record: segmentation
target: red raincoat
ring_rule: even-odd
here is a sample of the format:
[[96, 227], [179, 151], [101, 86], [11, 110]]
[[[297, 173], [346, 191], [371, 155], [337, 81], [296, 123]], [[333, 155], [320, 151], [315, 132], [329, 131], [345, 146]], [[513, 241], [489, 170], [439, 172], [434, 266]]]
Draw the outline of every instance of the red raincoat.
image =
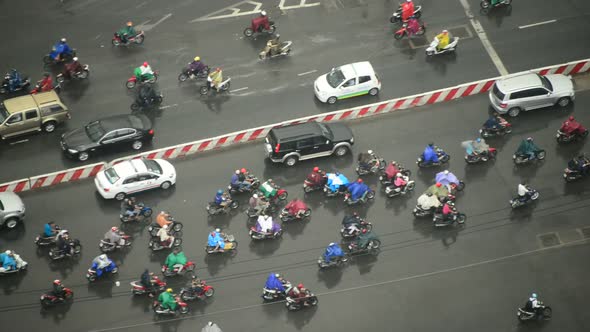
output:
[[407, 2], [407, 1], [402, 4], [402, 21], [407, 21], [414, 13], [414, 6], [413, 2]]
[[578, 123], [578, 122], [574, 120], [575, 121], [565, 121], [562, 125], [561, 129], [559, 130], [569, 135], [571, 135], [577, 132], [581, 134], [585, 131], [585, 128]]
[[252, 20], [252, 28], [256, 33], [261, 25], [265, 30], [269, 30], [270, 29], [270, 25], [269, 21], [268, 16], [260, 16], [253, 19]]
[[295, 215], [300, 211], [308, 209], [306, 205], [303, 201], [296, 199], [288, 203], [285, 207], [288, 211], [290, 215]]
[[385, 174], [386, 174], [388, 180], [391, 180], [399, 171], [399, 169], [395, 166], [393, 164], [389, 164], [386, 168], [385, 170]]

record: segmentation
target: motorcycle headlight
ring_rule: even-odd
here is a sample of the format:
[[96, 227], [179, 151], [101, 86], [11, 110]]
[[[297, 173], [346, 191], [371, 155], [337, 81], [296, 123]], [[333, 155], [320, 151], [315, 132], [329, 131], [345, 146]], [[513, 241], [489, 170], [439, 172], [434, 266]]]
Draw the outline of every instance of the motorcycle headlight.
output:
[[78, 153], [78, 151], [73, 149], [68, 149], [68, 152], [74, 154]]

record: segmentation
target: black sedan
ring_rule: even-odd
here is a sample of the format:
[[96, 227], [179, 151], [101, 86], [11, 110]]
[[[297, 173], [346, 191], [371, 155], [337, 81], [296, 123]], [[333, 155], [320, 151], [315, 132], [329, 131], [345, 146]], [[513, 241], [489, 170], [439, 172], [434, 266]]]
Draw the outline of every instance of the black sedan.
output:
[[122, 147], [130, 147], [134, 150], [140, 150], [144, 144], [150, 142], [153, 138], [154, 134], [151, 121], [143, 114], [137, 115], [120, 115], [108, 117], [91, 122], [82, 128], [75, 129], [62, 135], [60, 144], [64, 153], [67, 157], [84, 161], [88, 159], [92, 153], [93, 154], [109, 149], [119, 149]]

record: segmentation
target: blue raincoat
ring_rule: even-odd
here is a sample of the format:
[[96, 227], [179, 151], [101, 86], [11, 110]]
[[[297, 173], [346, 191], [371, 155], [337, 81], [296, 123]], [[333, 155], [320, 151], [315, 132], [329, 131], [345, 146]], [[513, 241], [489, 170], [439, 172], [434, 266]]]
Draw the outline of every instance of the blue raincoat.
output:
[[216, 247], [219, 243], [220, 248], [223, 249], [224, 249], [225, 245], [224, 241], [220, 234], [217, 232], [213, 232], [209, 234], [208, 239], [208, 246], [212, 247]]
[[93, 263], [91, 267], [92, 270], [96, 271], [96, 273], [97, 277], [101, 277], [103, 274], [104, 273], [109, 273], [116, 267], [115, 263], [111, 260], [110, 259], [110, 264], [107, 266], [101, 269], [98, 268], [98, 263]]
[[215, 199], [214, 201], [216, 205], [220, 205], [224, 200], [223, 198], [223, 194], [216, 194]]
[[334, 192], [338, 191], [341, 185], [348, 186], [350, 182], [343, 174], [328, 173], [327, 175], [326, 173], [327, 179], [327, 184], [331, 191]]
[[63, 43], [59, 42], [53, 47], [52, 53], [51, 51], [50, 56], [53, 60], [54, 59], [59, 55], [68, 55], [72, 53], [72, 50], [67, 43]]
[[47, 237], [53, 236], [54, 234], [53, 228], [52, 228], [50, 224], [45, 224], [44, 227], [44, 235]]
[[278, 291], [283, 292], [285, 291], [285, 288], [283, 284], [279, 279], [275, 277], [275, 273], [270, 273], [265, 284], [265, 288], [270, 289], [274, 289]]
[[344, 255], [343, 251], [342, 250], [338, 244], [334, 243], [334, 244], [327, 247], [325, 252], [324, 255], [324, 259], [328, 264], [332, 258], [339, 257], [343, 257]]
[[16, 269], [17, 267], [16, 262], [14, 258], [10, 256], [5, 253], [1, 253], [0, 256], [0, 263], [4, 269]]
[[435, 163], [439, 162], [438, 154], [434, 148], [430, 146], [427, 146], [424, 151], [422, 156], [424, 161], [426, 162]]
[[237, 174], [233, 174], [231, 178], [231, 185], [234, 187], [239, 187], [240, 182], [239, 178]]
[[460, 182], [458, 178], [451, 172], [450, 171], [447, 175], [443, 172], [440, 172], [436, 174], [435, 178], [436, 182], [440, 183], [443, 185], [447, 186], [451, 184], [459, 184]]
[[355, 201], [359, 199], [363, 196], [369, 191], [369, 187], [365, 184], [364, 183], [354, 182], [348, 186], [348, 189], [351, 195], [351, 200]]

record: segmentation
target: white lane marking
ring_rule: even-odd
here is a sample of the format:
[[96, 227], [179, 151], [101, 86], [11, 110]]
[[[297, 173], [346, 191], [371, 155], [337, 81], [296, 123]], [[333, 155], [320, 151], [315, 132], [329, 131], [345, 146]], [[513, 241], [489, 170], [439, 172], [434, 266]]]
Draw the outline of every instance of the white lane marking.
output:
[[537, 26], [547, 24], [554, 23], [558, 21], [556, 19], [552, 19], [552, 20], [545, 21], [531, 24], [527, 25], [519, 26], [519, 29], [523, 29]]
[[473, 27], [480, 39], [484, 47], [488, 53], [492, 61], [501, 75], [508, 75], [508, 72], [488, 38], [483, 28], [478, 20], [474, 16], [470, 8], [470, 6], [467, 0], [460, 0], [465, 12], [471, 23]]
[[27, 139], [23, 139], [25, 140], [22, 140], [10, 143], [10, 145], [14, 145], [27, 142], [30, 140]]
[[302, 76], [313, 73], [317, 72], [318, 71], [314, 69], [315, 70], [312, 70], [310, 71], [297, 74], [297, 76]]
[[156, 22], [152, 24], [148, 24], [151, 20], [146, 21], [137, 26], [136, 25], [136, 30], [150, 31], [152, 29], [156, 26], [172, 16], [172, 13], [168, 13], [170, 14], [167, 14], [162, 18]]
[[100, 38], [101, 36], [101, 34], [98, 34], [94, 39], [96, 40]]
[[242, 87], [244, 88], [234, 89], [236, 90], [231, 90], [232, 92], [236, 92], [246, 90], [249, 88], [247, 87]]
[[[526, 256], [547, 251], [560, 249], [577, 245], [582, 245], [588, 242], [588, 239], [581, 239], [553, 246], [536, 249], [476, 262], [449, 268], [393, 279], [352, 287], [342, 289], [338, 289], [320, 293], [316, 293], [317, 296], [322, 296], [354, 291], [391, 284], [434, 276], [438, 275], [472, 268], [509, 260], [515, 258]], [[166, 322], [171, 322], [223, 314], [276, 304], [283, 304], [285, 300], [266, 303], [260, 303], [238, 307], [211, 312], [198, 315], [193, 315], [171, 319], [167, 319]], [[91, 330], [90, 332], [103, 332], [119, 330], [126, 330], [139, 327], [160, 324], [160, 322], [155, 322], [151, 321], [149, 322], [139, 323], [122, 326], [100, 329]]]
[[[219, 19], [256, 14], [260, 12], [263, 3], [247, 0], [246, 1], [242, 1], [209, 14], [189, 21], [189, 23], [193, 23], [203, 21]], [[254, 9], [248, 11], [244, 11], [238, 7], [245, 4], [253, 5]], [[228, 11], [232, 12], [228, 14], [221, 14]]]
[[165, 109], [175, 107], [179, 106], [177, 105], [179, 104], [174, 104], [172, 105], [167, 105], [159, 107], [159, 109]]
[[321, 4], [320, 2], [311, 3], [307, 3], [307, 0], [300, 0], [300, 4], [298, 5], [296, 5], [286, 6], [285, 3], [287, 0], [281, 0], [279, 5], [279, 9], [284, 10], [301, 8], [305, 8], [317, 6]]

